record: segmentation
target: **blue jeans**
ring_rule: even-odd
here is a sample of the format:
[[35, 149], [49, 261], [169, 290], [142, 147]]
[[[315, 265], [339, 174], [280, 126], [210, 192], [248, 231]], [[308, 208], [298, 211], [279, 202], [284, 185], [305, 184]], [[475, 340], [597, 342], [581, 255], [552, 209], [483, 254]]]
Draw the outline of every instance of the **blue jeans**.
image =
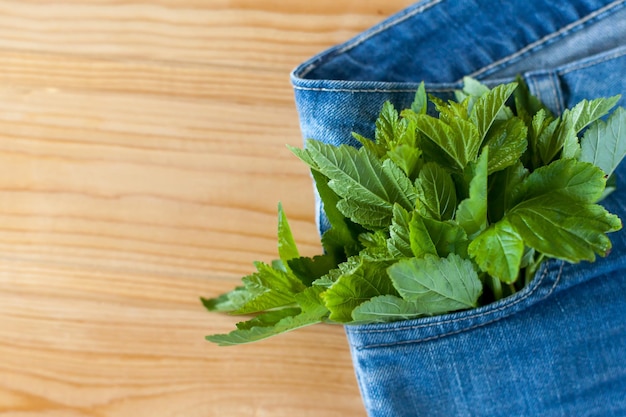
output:
[[[626, 416], [626, 231], [610, 234], [615, 249], [606, 259], [574, 265], [552, 260], [543, 266], [530, 286], [513, 296], [496, 303], [473, 310], [388, 324], [349, 326], [345, 327], [363, 400], [369, 416]], [[295, 68], [292, 78], [303, 136], [334, 144], [359, 144], [351, 138], [351, 131], [373, 138], [374, 122], [383, 102], [390, 99], [400, 109], [410, 106], [419, 82], [425, 81], [428, 92], [446, 98], [461, 85], [462, 76], [473, 76], [488, 85], [511, 81], [520, 73], [533, 93], [557, 114], [583, 100], [624, 93], [619, 105], [626, 107], [626, 0], [546, 0], [472, 1], [432, 0], [419, 2], [344, 44], [336, 46]], [[626, 221], [626, 163], [617, 170], [618, 189], [602, 204]], [[317, 208], [320, 232], [328, 227], [321, 206]]]

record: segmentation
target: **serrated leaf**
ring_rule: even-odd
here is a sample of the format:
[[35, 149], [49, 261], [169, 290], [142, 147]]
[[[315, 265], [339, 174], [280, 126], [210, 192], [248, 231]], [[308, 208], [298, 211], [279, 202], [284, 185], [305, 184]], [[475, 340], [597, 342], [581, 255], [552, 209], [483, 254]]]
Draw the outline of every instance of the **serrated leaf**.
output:
[[293, 274], [298, 277], [305, 286], [310, 286], [315, 281], [325, 275], [331, 270], [337, 268], [337, 260], [333, 254], [327, 253], [325, 254], [312, 257], [300, 257], [289, 260], [288, 264]]
[[621, 222], [617, 216], [610, 214], [600, 205], [582, 203], [569, 197], [561, 192], [557, 191], [524, 201], [513, 208], [506, 217], [522, 237], [526, 245], [548, 256], [568, 261], [574, 263], [584, 260], [593, 261], [596, 253], [604, 257], [611, 250], [611, 243], [606, 234], [621, 229]]
[[462, 102], [467, 100], [469, 112], [472, 109], [477, 99], [490, 91], [488, 87], [481, 83], [477, 80], [471, 77], [463, 77], [463, 87], [462, 91], [455, 90], [455, 97], [458, 102]]
[[543, 116], [544, 118], [548, 117], [553, 118], [552, 114], [546, 106], [536, 97], [531, 94], [526, 83], [525, 82], [522, 77], [518, 76], [516, 80], [518, 87], [514, 92], [515, 104], [517, 115], [530, 127], [531, 121], [538, 112], [543, 111]]
[[[267, 319], [263, 320], [263, 325], [245, 324], [240, 324], [238, 329], [226, 334], [219, 334], [206, 336], [206, 340], [217, 344], [221, 346], [231, 346], [255, 342], [273, 336], [304, 327], [322, 322], [325, 314], [325, 309], [320, 308], [319, 310], [304, 311], [294, 316], [292, 309], [280, 310], [276, 312], [263, 313], [263, 315], [271, 315]], [[277, 321], [272, 325], [270, 325], [272, 321]]]
[[595, 203], [600, 197], [604, 189], [606, 180], [602, 171], [591, 163], [579, 161], [572, 159], [563, 159], [555, 161], [549, 165], [537, 169], [533, 172], [523, 181], [521, 189], [522, 199], [527, 200], [540, 196], [557, 192], [573, 200], [585, 203]]
[[399, 297], [391, 295], [384, 295], [375, 297], [361, 304], [354, 309], [352, 313], [353, 322], [372, 323], [380, 323], [417, 318], [429, 313], [425, 313], [423, 308], [420, 309], [419, 303], [406, 301]]
[[362, 228], [351, 221], [342, 214], [336, 207], [341, 198], [328, 186], [329, 178], [312, 168], [311, 172], [324, 212], [330, 224], [331, 228], [322, 235], [322, 243], [326, 252], [332, 253], [339, 258], [345, 253], [346, 257], [356, 254], [360, 249], [357, 237], [360, 232], [362, 232]]
[[517, 280], [524, 251], [524, 242], [521, 236], [513, 227], [507, 219], [503, 219], [490, 227], [473, 240], [468, 249], [469, 254], [473, 257], [481, 270], [507, 284], [511, 284]]
[[404, 300], [422, 302], [439, 306], [441, 312], [446, 312], [475, 307], [482, 290], [481, 283], [471, 261], [463, 259], [454, 253], [445, 258], [441, 258], [430, 255], [420, 259], [414, 258], [399, 261], [387, 269], [394, 285]]
[[450, 174], [438, 164], [431, 162], [425, 164], [420, 171], [416, 183], [417, 197], [419, 202], [418, 209], [422, 215], [434, 218], [440, 220], [446, 220], [452, 218], [456, 209], [457, 202], [455, 186]]
[[468, 107], [469, 99], [461, 102], [457, 102], [450, 100], [447, 102], [433, 95], [430, 95], [430, 99], [435, 106], [435, 108], [439, 114], [439, 119], [450, 126], [456, 119], [460, 119], [466, 122], [469, 118], [469, 112]]
[[455, 118], [448, 124], [441, 120], [428, 115], [417, 115], [417, 129], [422, 132], [437, 149], [422, 142], [422, 150], [434, 161], [439, 162], [443, 159], [434, 155], [441, 152], [445, 155], [446, 165], [451, 169], [460, 170], [464, 169], [468, 162], [475, 160], [478, 151], [482, 141], [476, 126], [469, 122], [461, 119]]
[[264, 290], [259, 287], [256, 292], [249, 288], [243, 286], [239, 286], [234, 289], [215, 298], [201, 298], [201, 302], [209, 311], [216, 312], [231, 312], [239, 309]]
[[298, 258], [300, 256], [285, 213], [281, 204], [279, 202], [278, 209], [278, 250], [279, 256], [283, 264], [288, 267], [288, 261], [294, 258]]
[[316, 169], [330, 179], [328, 186], [338, 195], [344, 199], [338, 206], [339, 210], [354, 221], [362, 225], [370, 227], [384, 227], [390, 225], [393, 204], [397, 203], [408, 210], [412, 210], [415, 204], [416, 194], [410, 179], [389, 159], [382, 163], [370, 152], [364, 148], [358, 149], [345, 145], [337, 147], [310, 140], [307, 144], [307, 149], [316, 164]]
[[467, 253], [468, 239], [466, 232], [459, 224], [452, 220], [444, 221], [439, 221], [434, 219], [424, 218], [422, 220], [430, 239], [435, 248], [436, 254], [440, 257], [446, 257], [453, 252], [465, 258]]
[[389, 237], [387, 241], [387, 248], [390, 254], [394, 257], [409, 257], [413, 256], [410, 240], [409, 224], [411, 220], [411, 214], [398, 205], [396, 204], [393, 209], [393, 216], [392, 223], [389, 229]]
[[423, 257], [426, 255], [437, 255], [437, 250], [429, 231], [425, 224], [425, 219], [417, 213], [413, 213], [412, 217], [409, 220], [408, 226], [409, 238], [409, 246], [412, 256], [419, 258]]
[[515, 117], [504, 121], [496, 121], [485, 138], [485, 144], [489, 149], [488, 171], [489, 175], [515, 164], [521, 157], [527, 149], [527, 127], [521, 119]]
[[516, 164], [495, 173], [489, 177], [488, 191], [488, 216], [489, 222], [494, 223], [500, 220], [508, 210], [518, 203], [519, 192], [516, 191], [529, 173], [521, 162], [517, 162]]
[[376, 143], [381, 145], [388, 149], [390, 149], [395, 137], [398, 128], [397, 126], [399, 122], [399, 114], [393, 105], [388, 101], [386, 100], [375, 123], [375, 139]]
[[612, 174], [622, 160], [626, 155], [626, 110], [620, 106], [609, 117], [606, 123], [600, 120], [594, 123], [585, 133], [581, 141], [581, 151], [580, 160], [589, 162], [599, 167], [608, 177]]
[[456, 212], [455, 220], [466, 232], [470, 237], [485, 228], [487, 223], [487, 188], [489, 148], [485, 147], [478, 161], [474, 164], [468, 166], [468, 175], [471, 179], [469, 187], [469, 197], [461, 201]]
[[247, 314], [287, 306], [294, 302], [294, 294], [302, 291], [305, 287], [303, 283], [294, 275], [289, 272], [276, 269], [262, 262], [256, 262], [257, 272], [248, 276], [242, 278], [243, 283], [253, 296], [243, 305], [232, 313], [235, 314]]
[[417, 90], [413, 101], [411, 105], [411, 110], [417, 114], [425, 114], [427, 110], [427, 106], [428, 102], [424, 82], [421, 82]]
[[517, 83], [500, 84], [479, 97], [474, 104], [471, 111], [470, 119], [478, 129], [480, 140], [482, 142], [493, 123], [500, 112], [504, 107], [505, 103], [517, 87]]
[[544, 165], [547, 165], [553, 161], [562, 150], [566, 143], [578, 142], [572, 121], [568, 118], [559, 118], [550, 122], [543, 130], [537, 139], [537, 148], [540, 158]]
[[400, 167], [409, 178], [413, 177], [413, 174], [416, 168], [421, 155], [422, 154], [420, 150], [413, 146], [407, 145], [399, 145], [388, 151], [387, 156], [399, 167]]
[[578, 133], [590, 124], [608, 113], [610, 109], [614, 107], [622, 96], [617, 95], [609, 98], [598, 98], [590, 101], [586, 100], [583, 100], [577, 104], [571, 109], [567, 109], [563, 112], [562, 119], [569, 119], [575, 133]]
[[302, 310], [298, 307], [291, 308], [287, 308], [269, 311], [258, 315], [247, 321], [235, 323], [238, 330], [248, 330], [257, 327], [269, 327], [274, 326], [282, 319], [288, 316], [295, 316], [301, 313]]
[[343, 323], [352, 321], [352, 311], [360, 304], [376, 296], [388, 294], [397, 295], [396, 291], [392, 284], [386, 271], [387, 267], [393, 262], [389, 261], [370, 261], [363, 259], [358, 265], [349, 271], [345, 271], [322, 296], [326, 306], [330, 312], [330, 320]]
[[371, 233], [364, 233], [359, 236], [360, 241], [364, 248], [358, 255], [362, 259], [378, 261], [381, 260], [389, 260], [395, 258], [390, 253], [388, 249], [387, 242], [388, 235], [387, 231], [379, 230]]

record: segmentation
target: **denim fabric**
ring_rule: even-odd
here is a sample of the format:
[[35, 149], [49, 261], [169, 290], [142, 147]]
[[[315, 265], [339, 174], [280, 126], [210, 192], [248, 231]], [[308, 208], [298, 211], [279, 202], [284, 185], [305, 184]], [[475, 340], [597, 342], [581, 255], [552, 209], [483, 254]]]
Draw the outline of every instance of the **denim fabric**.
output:
[[[622, 231], [610, 235], [615, 248], [608, 258], [576, 266], [552, 260], [541, 269], [530, 286], [514, 296], [478, 309], [428, 318], [378, 325], [346, 326], [346, 331], [363, 400], [370, 417], [391, 416], [626, 416], [626, 233]], [[350, 133], [354, 131], [372, 138], [374, 122], [383, 102], [389, 100], [402, 109], [410, 105], [419, 82], [425, 80], [427, 91], [444, 98], [461, 86], [463, 76], [469, 75], [489, 85], [511, 81], [520, 73], [532, 91], [557, 114], [584, 99], [624, 94], [619, 104], [626, 107], [626, 1], [590, 0], [502, 0], [432, 0], [419, 2], [344, 44], [336, 46], [295, 68], [292, 78], [303, 137], [335, 144], [347, 143], [357, 146]], [[626, 163], [617, 170], [619, 188], [603, 204], [626, 221]], [[317, 213], [321, 233], [328, 226], [318, 201]]]

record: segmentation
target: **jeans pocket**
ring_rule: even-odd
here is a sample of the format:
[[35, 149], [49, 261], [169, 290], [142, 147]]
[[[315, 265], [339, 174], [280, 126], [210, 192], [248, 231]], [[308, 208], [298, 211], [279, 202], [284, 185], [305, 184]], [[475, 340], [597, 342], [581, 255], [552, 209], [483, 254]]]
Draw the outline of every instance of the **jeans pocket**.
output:
[[[626, 312], [626, 283], [623, 259], [618, 265], [599, 272], [591, 268], [583, 274], [574, 266], [554, 261], [546, 263], [532, 284], [516, 295], [477, 309], [433, 317], [386, 324], [345, 326], [356, 374], [366, 409], [370, 417], [435, 416], [626, 416], [626, 398], [623, 394], [626, 383], [626, 368], [623, 364], [623, 354], [626, 343], [626, 324], [623, 319]], [[595, 279], [582, 278], [593, 273]]]
[[[620, 231], [611, 235], [614, 251], [607, 259], [575, 265], [554, 261], [545, 263], [529, 286], [513, 296], [477, 309], [432, 317], [385, 324], [345, 326], [363, 401], [370, 417], [439, 416], [626, 416], [626, 368], [624, 358], [626, 335], [626, 234]], [[400, 108], [409, 108], [420, 81], [425, 81], [428, 92], [445, 99], [453, 97], [453, 90], [461, 87], [462, 76], [472, 75], [489, 85], [507, 81], [522, 73], [532, 91], [558, 113], [582, 100], [625, 92], [625, 69], [626, 0], [573, 0], [568, 2], [512, 0], [495, 4], [487, 0], [457, 2], [450, 0], [423, 0], [351, 40], [308, 60], [293, 71], [292, 78], [303, 137], [334, 144], [358, 145], [351, 132], [372, 138], [376, 116], [387, 99]], [[626, 195], [619, 189], [602, 202], [610, 212], [626, 219]], [[626, 184], [626, 164], [616, 170], [617, 184]], [[327, 229], [322, 207], [317, 203], [320, 232]]]

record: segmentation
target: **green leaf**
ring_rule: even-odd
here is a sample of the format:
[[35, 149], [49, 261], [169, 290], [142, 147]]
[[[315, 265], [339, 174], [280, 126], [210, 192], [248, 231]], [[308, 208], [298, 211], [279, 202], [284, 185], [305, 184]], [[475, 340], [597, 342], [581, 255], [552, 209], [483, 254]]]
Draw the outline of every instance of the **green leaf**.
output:
[[278, 250], [279, 256], [284, 265], [288, 267], [288, 261], [294, 258], [298, 258], [300, 256], [288, 222], [288, 220], [281, 204], [279, 202], [278, 209]]
[[518, 198], [520, 186], [524, 179], [528, 176], [529, 172], [520, 161], [516, 164], [495, 173], [489, 177], [488, 192], [488, 216], [489, 222], [494, 223], [500, 220], [509, 209], [519, 202]]
[[573, 200], [585, 203], [595, 203], [600, 197], [604, 189], [606, 180], [602, 171], [591, 163], [579, 161], [572, 159], [563, 159], [555, 161], [549, 165], [539, 168], [532, 173], [523, 181], [521, 189], [522, 199], [528, 200], [545, 195], [557, 192]]
[[575, 133], [578, 133], [590, 124], [608, 113], [610, 109], [614, 107], [620, 99], [620, 94], [609, 98], [600, 98], [589, 101], [584, 99], [571, 109], [567, 109], [563, 112], [562, 119], [569, 119]]
[[516, 117], [503, 121], [496, 121], [486, 137], [485, 144], [489, 149], [488, 172], [490, 174], [499, 171], [517, 163], [527, 148], [527, 127], [521, 119]]
[[418, 209], [422, 215], [440, 220], [442, 219], [446, 220], [453, 217], [457, 204], [455, 186], [450, 174], [438, 164], [431, 162], [425, 164], [422, 168], [416, 181], [417, 198], [419, 202]]
[[488, 87], [484, 85], [477, 80], [471, 77], [463, 77], [463, 87], [462, 91], [455, 90], [455, 97], [458, 102], [462, 102], [467, 100], [468, 105], [468, 109], [471, 111], [477, 99], [490, 91]]
[[393, 209], [393, 216], [392, 223], [389, 230], [389, 238], [387, 241], [387, 249], [392, 256], [397, 258], [402, 257], [409, 257], [413, 256], [411, 248], [409, 225], [412, 216], [408, 212], [398, 205], [396, 204]]
[[411, 105], [411, 110], [417, 114], [425, 114], [427, 110], [427, 94], [426, 94], [424, 82], [421, 82], [417, 90], [413, 101]]
[[367, 149], [379, 159], [383, 159], [387, 152], [386, 146], [377, 143], [372, 140], [361, 135], [355, 132], [352, 132], [352, 136], [361, 143], [361, 145]]
[[310, 287], [295, 295], [295, 299], [300, 306], [265, 312], [245, 322], [236, 323], [237, 329], [227, 334], [219, 334], [206, 336], [207, 340], [222, 346], [230, 346], [253, 342], [313, 324], [321, 323], [328, 314], [328, 309], [324, 306], [320, 296], [325, 289], [321, 287]]
[[201, 298], [201, 301], [207, 310], [214, 312], [231, 312], [239, 309], [261, 292], [264, 290], [260, 289], [256, 292], [243, 286], [239, 286], [234, 289], [215, 298]]
[[353, 322], [372, 323], [381, 323], [402, 320], [406, 320], [420, 317], [426, 314], [434, 314], [429, 311], [424, 313], [425, 308], [420, 308], [420, 303], [407, 301], [399, 297], [391, 295], [381, 295], [373, 298], [361, 304], [354, 309], [352, 313]]
[[478, 161], [474, 164], [468, 166], [468, 175], [471, 179], [469, 189], [469, 197], [463, 200], [459, 205], [457, 210], [455, 219], [458, 223], [466, 232], [469, 237], [485, 228], [487, 221], [487, 188], [489, 148], [485, 147]]
[[423, 217], [422, 221], [427, 231], [430, 240], [434, 246], [437, 254], [441, 257], [447, 257], [449, 254], [454, 253], [466, 258], [467, 253], [468, 239], [466, 232], [459, 224], [452, 220], [444, 221], [440, 221]]
[[597, 166], [608, 176], [612, 174], [622, 160], [626, 155], [626, 110], [620, 106], [611, 115], [606, 122], [599, 120], [586, 131], [581, 141], [581, 151], [580, 160], [589, 162]]
[[341, 258], [343, 254], [350, 256], [359, 252], [360, 248], [358, 241], [358, 234], [364, 230], [344, 216], [336, 207], [341, 198], [328, 186], [329, 178], [312, 168], [311, 173], [313, 177], [317, 191], [321, 201], [322, 207], [331, 226], [331, 229], [327, 230], [322, 237], [322, 243], [326, 252], [333, 253], [336, 257]]
[[388, 237], [388, 233], [383, 230], [379, 230], [369, 233], [364, 233], [359, 236], [359, 239], [364, 248], [359, 254], [360, 259], [375, 260], [389, 260], [395, 258], [389, 252], [387, 243]]
[[[324, 315], [321, 309], [318, 311], [306, 311], [293, 316], [293, 309], [286, 309], [262, 314], [271, 316], [263, 320], [263, 326], [251, 324], [240, 324], [238, 329], [226, 334], [219, 334], [206, 336], [206, 340], [217, 344], [220, 346], [231, 346], [255, 342], [273, 336], [322, 322]], [[258, 317], [252, 320], [259, 320]], [[276, 322], [271, 325], [272, 321]]]
[[542, 162], [546, 165], [552, 162], [563, 149], [563, 147], [568, 143], [570, 148], [577, 143], [577, 139], [572, 119], [566, 118], [557, 118], [549, 123], [541, 132], [537, 139], [537, 149]]
[[480, 140], [482, 142], [493, 123], [500, 112], [503, 108], [507, 100], [513, 93], [517, 87], [517, 83], [511, 83], [509, 84], [501, 84], [492, 89], [477, 99], [473, 107], [470, 115], [470, 119], [478, 129]]
[[395, 142], [396, 131], [398, 131], [399, 115], [394, 106], [387, 100], [383, 105], [383, 106], [375, 124], [375, 142], [382, 145], [387, 149], [391, 149], [391, 144]]
[[328, 186], [343, 199], [337, 206], [341, 213], [355, 222], [367, 227], [387, 227], [391, 222], [393, 204], [397, 203], [408, 210], [412, 210], [415, 204], [416, 196], [415, 189], [407, 176], [392, 161], [387, 160], [382, 163], [370, 152], [363, 148], [359, 150], [346, 145], [336, 147], [315, 141], [307, 141], [307, 151], [315, 162], [317, 170], [330, 179]]
[[305, 287], [301, 281], [294, 275], [288, 272], [276, 269], [262, 262], [256, 262], [257, 272], [241, 279], [252, 296], [248, 301], [233, 313], [236, 314], [248, 314], [286, 306], [294, 303], [294, 294], [302, 291]]
[[524, 251], [524, 242], [521, 236], [513, 227], [507, 219], [503, 219], [483, 232], [469, 245], [468, 252], [475, 260], [481, 270], [507, 284], [511, 284], [517, 280]]
[[530, 126], [532, 120], [537, 113], [541, 111], [544, 113], [544, 117], [548, 117], [553, 118], [553, 117], [549, 109], [536, 97], [531, 94], [526, 83], [521, 76], [518, 76], [516, 80], [518, 87], [514, 92], [515, 106], [517, 115], [529, 126]]
[[437, 255], [437, 249], [430, 235], [430, 232], [425, 223], [425, 219], [418, 213], [414, 212], [408, 224], [409, 240], [409, 247], [412, 255], [418, 258], [424, 257], [426, 255]]
[[469, 112], [468, 107], [469, 99], [462, 102], [455, 102], [451, 100], [447, 102], [435, 96], [430, 95], [430, 99], [433, 103], [439, 115], [440, 120], [449, 125], [454, 123], [455, 119], [460, 119], [466, 122], [469, 118]]
[[387, 267], [393, 262], [387, 261], [374, 261], [362, 260], [359, 264], [349, 271], [345, 271], [335, 282], [322, 296], [326, 305], [330, 312], [330, 320], [343, 323], [352, 321], [352, 311], [359, 305], [375, 296], [389, 294], [398, 295], [392, 284], [386, 271]]
[[535, 168], [542, 165], [541, 154], [540, 155], [539, 144], [540, 138], [545, 141], [544, 137], [551, 137], [557, 127], [557, 123], [553, 123], [554, 119], [548, 111], [542, 108], [532, 117], [532, 121], [528, 125], [528, 147], [525, 156], [525, 165], [529, 168]]
[[617, 216], [610, 214], [600, 205], [582, 203], [559, 191], [555, 191], [520, 203], [509, 212], [506, 217], [522, 237], [526, 245], [548, 256], [575, 263], [584, 260], [595, 261], [595, 253], [605, 257], [611, 249], [611, 243], [606, 234], [621, 229], [621, 222]]
[[409, 145], [399, 145], [388, 151], [387, 156], [399, 167], [400, 167], [409, 178], [413, 177], [413, 174], [416, 169], [419, 160], [422, 153], [420, 150], [413, 146]]
[[289, 260], [288, 264], [293, 274], [298, 277], [305, 286], [310, 286], [315, 281], [325, 275], [331, 270], [336, 268], [338, 263], [337, 258], [332, 254], [328, 253], [323, 255], [319, 255], [312, 257], [300, 257]]
[[478, 298], [482, 290], [481, 283], [471, 261], [463, 259], [454, 253], [445, 258], [441, 258], [430, 255], [420, 259], [414, 258], [399, 261], [387, 269], [394, 285], [403, 299], [437, 306], [440, 312], [446, 312], [476, 307]]
[[[422, 151], [433, 160], [437, 162], [443, 162], [452, 169], [457, 170], [463, 170], [469, 162], [475, 160], [478, 151], [482, 140], [476, 127], [471, 122], [456, 118], [452, 120], [450, 125], [439, 119], [424, 114], [417, 116], [417, 129], [421, 131], [430, 141], [436, 147], [428, 146], [426, 143], [422, 143]], [[439, 156], [435, 156], [443, 151], [443, 155]]]
[[294, 307], [290, 308], [286, 308], [278, 310], [274, 310], [260, 314], [247, 321], [236, 323], [237, 330], [248, 330], [257, 327], [269, 327], [274, 326], [282, 319], [288, 316], [295, 316], [301, 313], [302, 310], [298, 307]]

